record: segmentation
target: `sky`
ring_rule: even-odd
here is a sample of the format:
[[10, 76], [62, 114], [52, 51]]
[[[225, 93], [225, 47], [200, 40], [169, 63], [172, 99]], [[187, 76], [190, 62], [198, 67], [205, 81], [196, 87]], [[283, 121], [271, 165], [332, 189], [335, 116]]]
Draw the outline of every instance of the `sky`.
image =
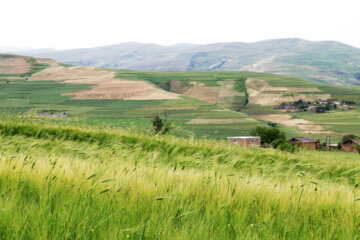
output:
[[279, 38], [301, 38], [309, 40], [331, 40], [343, 42], [360, 48], [360, 35], [359, 31], [360, 15], [360, 0], [223, 0], [219, 1], [211, 0], [65, 0], [58, 1], [42, 0], [1, 0], [0, 13], [0, 47], [24, 47], [66, 49], [77, 48], [83, 48], [130, 42], [155, 43], [163, 45], [169, 45], [179, 43], [187, 43], [204, 44], [218, 42], [253, 42], [261, 40]]

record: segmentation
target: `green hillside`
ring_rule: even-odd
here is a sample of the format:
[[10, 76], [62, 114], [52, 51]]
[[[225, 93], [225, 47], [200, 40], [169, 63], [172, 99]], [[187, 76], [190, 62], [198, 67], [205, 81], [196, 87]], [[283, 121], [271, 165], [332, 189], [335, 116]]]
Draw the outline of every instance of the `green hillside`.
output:
[[[239, 98], [237, 104], [232, 106], [233, 110], [242, 112], [256, 118], [257, 115], [276, 114], [283, 114], [285, 113], [273, 108], [276, 106], [264, 106], [248, 103], [248, 96], [246, 84], [246, 79], [255, 79], [263, 81], [267, 83], [272, 87], [278, 88], [285, 87], [290, 88], [290, 90], [279, 92], [273, 89], [264, 91], [267, 94], [273, 94], [290, 95], [297, 99], [301, 99], [301, 97], [314, 94], [319, 98], [330, 98], [347, 101], [355, 101], [355, 110], [347, 112], [340, 110], [335, 110], [325, 114], [291, 113], [294, 118], [302, 118], [313, 122], [326, 130], [333, 131], [333, 140], [338, 141], [343, 134], [355, 134], [360, 135], [360, 102], [360, 87], [356, 86], [349, 87], [345, 86], [332, 86], [316, 83], [295, 77], [270, 74], [265, 73], [228, 71], [194, 72], [162, 72], [142, 71], [120, 70], [111, 70], [116, 72], [118, 78], [123, 79], [132, 79], [148, 81], [158, 85], [166, 90], [172, 90], [169, 88], [171, 81], [182, 81], [184, 86], [189, 86], [189, 82], [199, 82], [209, 86], [218, 85], [220, 81], [237, 81], [238, 85], [236, 90], [244, 93], [245, 98]], [[324, 139], [326, 135], [318, 134], [309, 134], [293, 127], [282, 127], [290, 136], [309, 136], [315, 138]], [[312, 92], [312, 88], [316, 88], [319, 92]], [[296, 91], [297, 87], [302, 90]], [[303, 90], [307, 88], [311, 90]]]
[[[176, 130], [179, 136], [189, 136], [193, 134], [197, 139], [205, 136], [222, 140], [231, 135], [247, 135], [251, 129], [257, 126], [264, 126], [271, 122], [279, 122], [279, 128], [285, 131], [288, 137], [299, 136], [306, 136], [323, 140], [326, 135], [331, 135], [334, 142], [338, 142], [342, 135], [352, 133], [360, 135], [360, 109], [360, 88], [356, 86], [349, 87], [343, 86], [332, 86], [316, 83], [295, 77], [253, 72], [228, 71], [188, 72], [181, 71], [173, 72], [120, 70], [108, 69], [109, 72], [114, 72], [118, 82], [122, 79], [139, 80], [153, 84], [155, 87], [181, 94], [179, 99], [161, 100], [132, 100], [110, 99], [73, 99], [73, 96], [62, 94], [92, 88], [93, 84], [76, 84], [51, 81], [30, 81], [27, 76], [31, 76], [34, 72], [32, 68], [29, 73], [10, 77], [0, 76], [0, 109], [2, 113], [19, 114], [45, 119], [50, 118], [54, 119], [64, 113], [63, 120], [68, 119], [96, 125], [101, 124], [109, 124], [115, 127], [137, 127], [147, 131], [151, 128], [151, 120], [157, 114], [166, 114], [168, 119], [176, 126]], [[296, 100], [309, 97], [313, 99], [330, 98], [355, 102], [355, 109], [351, 111], [334, 110], [325, 114], [293, 113], [288, 114], [292, 121], [306, 120], [306, 124], [313, 124], [317, 130], [304, 131], [304, 122], [300, 125], [284, 124], [277, 117], [283, 118], [286, 114], [276, 109], [276, 104], [270, 101], [270, 105], [262, 105], [258, 101], [269, 96], [276, 97], [278, 102], [291, 98]], [[32, 59], [32, 66], [46, 68], [47, 65]], [[254, 89], [261, 86], [260, 97], [254, 99], [253, 95]], [[70, 65], [58, 64], [65, 69], [73, 69]], [[37, 68], [36, 73], [42, 70]]]
[[[199, 137], [205, 135], [217, 138], [224, 138], [229, 135], [236, 134], [247, 134], [249, 126], [250, 128], [263, 124], [244, 114], [227, 110], [203, 101], [187, 97], [183, 97], [178, 100], [117, 100], [113, 99], [95, 100], [72, 100], [70, 96], [61, 96], [62, 93], [79, 90], [89, 87], [85, 85], [64, 84], [46, 81], [31, 82], [25, 81], [11, 81], [10, 83], [0, 82], [0, 111], [4, 113], [20, 114], [27, 114], [31, 116], [41, 116], [42, 113], [52, 113], [57, 114], [65, 112], [69, 118], [97, 125], [102, 123], [122, 127], [137, 126], [135, 127], [149, 128], [151, 125], [151, 119], [157, 114], [167, 113], [169, 119], [176, 125], [183, 126], [184, 128], [194, 132]], [[240, 123], [228, 124], [223, 125], [219, 123], [212, 127], [208, 124], [202, 125], [197, 125], [185, 124], [192, 119], [198, 119], [196, 118], [211, 119], [219, 118], [224, 119], [243, 119]]]
[[67, 123], [61, 121], [57, 123], [7, 117], [2, 114], [0, 122], [0, 236], [4, 239], [202, 239], [358, 239], [360, 225], [359, 216], [359, 160], [357, 154], [304, 151], [293, 154], [270, 149], [242, 149], [216, 140], [189, 140], [172, 137], [149, 136], [134, 130], [113, 130], [106, 128]]

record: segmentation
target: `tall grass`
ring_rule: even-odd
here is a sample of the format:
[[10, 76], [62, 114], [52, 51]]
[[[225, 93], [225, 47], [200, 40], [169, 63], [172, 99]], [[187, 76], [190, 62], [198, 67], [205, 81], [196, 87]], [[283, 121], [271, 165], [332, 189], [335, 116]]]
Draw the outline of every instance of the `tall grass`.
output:
[[263, 149], [241, 149], [229, 146], [225, 142], [210, 140], [189, 140], [172, 137], [149, 136], [138, 132], [105, 128], [101, 129], [92, 129], [76, 126], [53, 126], [48, 123], [3, 117], [0, 122], [0, 238], [5, 239], [218, 239], [355, 239], [359, 237], [359, 201], [360, 193], [357, 187], [360, 179], [357, 154], [311, 152], [303, 151], [297, 154], [289, 154]]

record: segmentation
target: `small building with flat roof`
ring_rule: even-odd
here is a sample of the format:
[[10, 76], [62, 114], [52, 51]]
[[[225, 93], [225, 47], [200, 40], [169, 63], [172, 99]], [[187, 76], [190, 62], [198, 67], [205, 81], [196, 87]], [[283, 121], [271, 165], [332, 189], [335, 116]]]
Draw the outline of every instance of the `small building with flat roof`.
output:
[[252, 147], [256, 146], [260, 147], [261, 145], [261, 137], [257, 136], [236, 136], [232, 137], [229, 137], [227, 138], [230, 144], [232, 144], [245, 147]]

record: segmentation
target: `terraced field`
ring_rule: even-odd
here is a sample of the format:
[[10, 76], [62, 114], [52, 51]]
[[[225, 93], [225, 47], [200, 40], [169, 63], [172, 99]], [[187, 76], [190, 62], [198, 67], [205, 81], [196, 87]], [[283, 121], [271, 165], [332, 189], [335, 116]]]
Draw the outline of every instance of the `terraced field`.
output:
[[151, 124], [151, 120], [155, 114], [167, 114], [167, 118], [186, 131], [179, 131], [180, 135], [194, 133], [196, 137], [208, 136], [219, 139], [223, 139], [230, 135], [246, 135], [253, 127], [265, 125], [269, 122], [279, 122], [280, 128], [288, 132], [288, 137], [297, 136], [305, 136], [322, 139], [327, 135], [333, 135], [334, 140], [340, 139], [342, 135], [351, 132], [350, 122], [357, 126], [358, 120], [356, 111], [339, 113], [330, 113], [318, 115], [300, 114], [296, 113], [288, 115], [273, 108], [280, 102], [301, 99], [335, 98], [343, 100], [351, 100], [360, 103], [360, 87], [330, 86], [310, 82], [299, 78], [262, 73], [248, 72], [156, 72], [104, 69], [100, 70], [88, 67], [78, 67], [61, 64], [49, 59], [38, 60], [30, 58], [25, 58], [32, 67], [29, 72], [0, 78], [0, 108], [2, 112], [28, 114], [39, 117], [54, 117], [62, 113], [66, 113], [60, 116], [94, 124], [111, 124], [118, 127], [129, 127], [134, 126], [149, 129]]
[[[115, 70], [117, 78], [124, 78], [142, 80], [152, 82], [167, 90], [178, 92], [180, 88], [185, 94], [196, 87], [201, 91], [198, 97], [202, 98], [206, 98], [203, 93], [208, 93], [208, 99], [212, 99], [214, 104], [222, 106], [213, 90], [217, 87], [217, 93], [221, 90], [219, 82], [236, 82], [236, 86], [234, 90], [242, 94], [243, 98], [232, 98], [237, 100], [237, 105], [233, 102], [225, 107], [246, 113], [250, 116], [263, 122], [275, 122], [279, 123], [281, 128], [287, 132], [289, 136], [305, 136], [319, 139], [323, 139], [328, 135], [332, 135], [334, 141], [339, 141], [342, 135], [350, 132], [346, 129], [351, 129], [349, 122], [345, 120], [353, 117], [354, 111], [340, 113], [343, 119], [332, 119], [332, 113], [320, 114], [313, 114], [311, 118], [306, 114], [301, 114], [295, 113], [290, 115], [273, 108], [283, 102], [289, 102], [301, 99], [311, 101], [329, 98], [355, 101], [358, 106], [360, 103], [360, 87], [356, 86], [331, 86], [315, 83], [294, 77], [251, 72], [154, 72], [119, 70]], [[349, 121], [356, 122], [355, 127], [360, 122], [357, 118]], [[173, 88], [175, 81], [177, 88]], [[203, 89], [199, 89], [200, 84]]]

